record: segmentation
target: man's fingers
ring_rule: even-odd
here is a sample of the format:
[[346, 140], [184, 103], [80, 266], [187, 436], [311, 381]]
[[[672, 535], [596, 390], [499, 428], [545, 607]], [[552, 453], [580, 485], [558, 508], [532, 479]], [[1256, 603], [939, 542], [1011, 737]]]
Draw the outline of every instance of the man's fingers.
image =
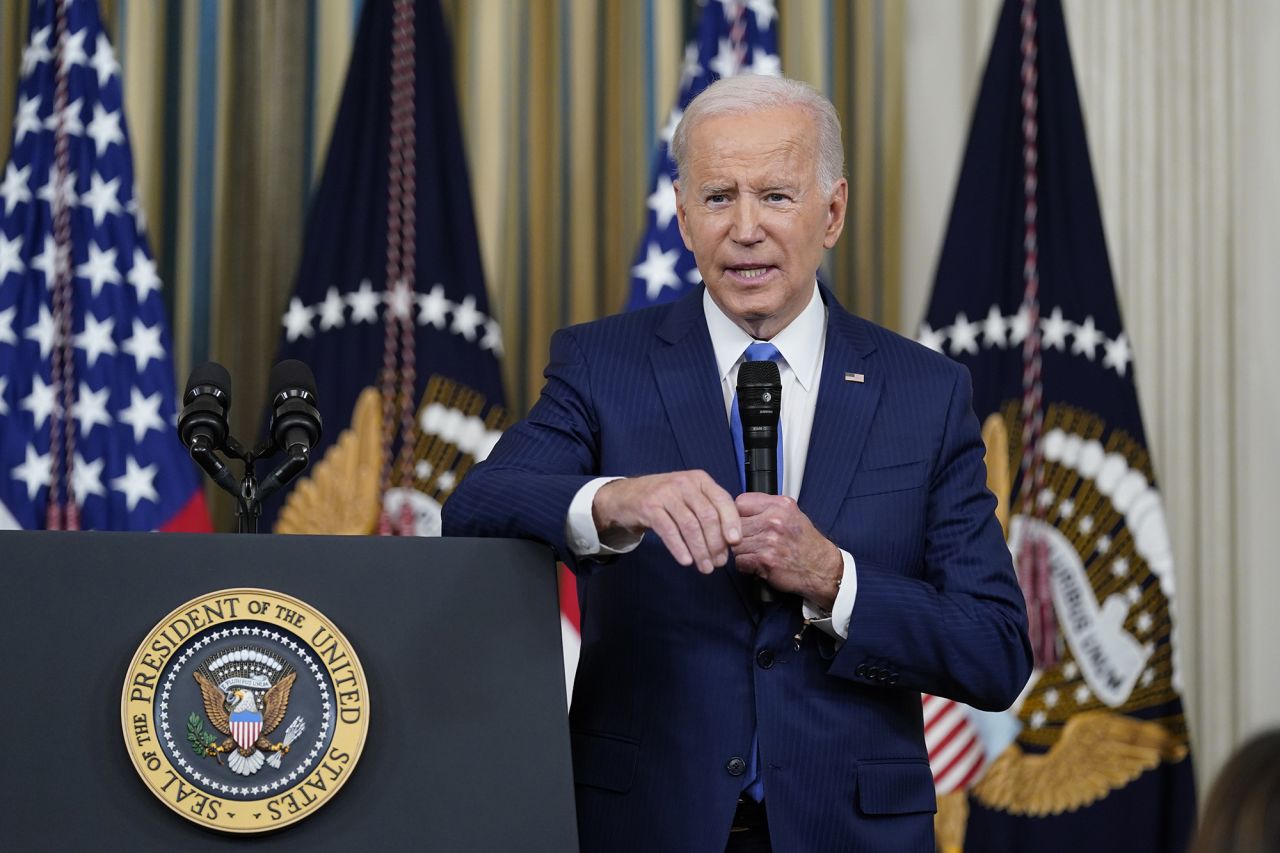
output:
[[736, 546], [741, 541], [742, 535], [741, 518], [738, 507], [728, 493], [716, 483], [708, 477], [708, 483], [703, 486], [702, 492], [710, 502], [717, 515], [719, 527], [723, 534], [723, 539], [728, 546]]
[[673, 518], [667, 513], [662, 513], [651, 520], [649, 526], [661, 539], [675, 560], [682, 566], [692, 565], [694, 561], [689, 549], [685, 542], [679, 527]]

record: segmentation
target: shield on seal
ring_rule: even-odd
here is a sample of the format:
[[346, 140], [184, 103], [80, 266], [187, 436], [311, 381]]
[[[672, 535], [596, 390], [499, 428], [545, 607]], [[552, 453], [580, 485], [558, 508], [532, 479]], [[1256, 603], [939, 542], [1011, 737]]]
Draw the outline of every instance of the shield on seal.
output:
[[247, 750], [251, 749], [258, 739], [262, 726], [263, 719], [261, 713], [256, 708], [245, 708], [237, 707], [230, 715], [230, 724], [232, 737], [241, 748]]

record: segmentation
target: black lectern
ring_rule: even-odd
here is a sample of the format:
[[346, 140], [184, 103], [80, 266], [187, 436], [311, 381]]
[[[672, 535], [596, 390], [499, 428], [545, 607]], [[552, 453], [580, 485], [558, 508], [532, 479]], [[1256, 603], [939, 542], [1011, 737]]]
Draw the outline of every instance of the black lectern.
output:
[[[571, 767], [554, 565], [549, 551], [533, 543], [499, 540], [94, 533], [0, 532], [0, 632], [4, 659], [0, 722], [0, 817], [5, 849], [190, 850], [248, 846], [295, 850], [569, 851], [577, 850]], [[145, 636], [171, 609], [204, 593], [234, 587], [260, 587], [292, 596], [323, 612], [347, 637], [363, 665], [371, 715], [363, 753], [344, 787], [314, 815], [274, 833], [231, 837], [202, 828], [174, 814], [147, 789], [126, 752], [120, 717], [121, 693], [129, 661]]]

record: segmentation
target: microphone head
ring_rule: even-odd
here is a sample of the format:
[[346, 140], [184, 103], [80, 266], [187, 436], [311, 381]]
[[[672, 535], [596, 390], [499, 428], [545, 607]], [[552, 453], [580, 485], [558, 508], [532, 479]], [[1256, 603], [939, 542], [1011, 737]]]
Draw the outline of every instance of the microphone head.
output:
[[[305, 392], [313, 402], [316, 395], [316, 382], [312, 371], [306, 363], [296, 359], [287, 359], [276, 364], [270, 372], [268, 385], [271, 398], [278, 404], [280, 395], [290, 392]], [[296, 393], [289, 396], [297, 396]]]
[[738, 388], [751, 387], [781, 387], [780, 371], [777, 362], [770, 360], [746, 361], [740, 366], [737, 380]]
[[195, 397], [202, 393], [211, 393], [221, 401], [225, 408], [229, 408], [231, 404], [231, 378], [226, 368], [219, 363], [210, 361], [194, 369], [190, 375], [183, 396], [184, 405], [190, 403]]

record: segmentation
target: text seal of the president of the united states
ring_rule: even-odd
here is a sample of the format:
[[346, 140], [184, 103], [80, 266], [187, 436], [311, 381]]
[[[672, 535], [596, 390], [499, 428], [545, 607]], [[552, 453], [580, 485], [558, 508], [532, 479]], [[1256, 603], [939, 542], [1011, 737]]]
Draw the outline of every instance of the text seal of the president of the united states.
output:
[[250, 833], [273, 830], [311, 815], [347, 781], [361, 753], [369, 723], [369, 699], [362, 668], [349, 642], [325, 616], [302, 601], [275, 591], [245, 588], [211, 592], [179, 606], [156, 625], [137, 650], [127, 672], [121, 704], [123, 730], [130, 757], [149, 789], [170, 808], [196, 824], [231, 832]]

